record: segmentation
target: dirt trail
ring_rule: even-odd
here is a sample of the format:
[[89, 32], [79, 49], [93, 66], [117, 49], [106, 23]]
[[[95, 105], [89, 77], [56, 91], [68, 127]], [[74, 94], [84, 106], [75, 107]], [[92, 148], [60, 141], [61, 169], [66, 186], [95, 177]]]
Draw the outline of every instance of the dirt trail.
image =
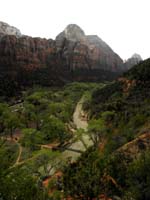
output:
[[[18, 145], [18, 155], [14, 164], [10, 167], [10, 169], [13, 168], [16, 166], [20, 164], [20, 158], [21, 158], [22, 151], [23, 150], [21, 144], [18, 143], [18, 141], [15, 138], [7, 137], [7, 138], [5, 138], [6, 141], [10, 141], [10, 142], [16, 143]], [[4, 138], [3, 139], [4, 139]]]
[[18, 143], [19, 151], [19, 153], [16, 161], [14, 165], [17, 165], [19, 162], [21, 157], [22, 151], [23, 150], [21, 145]]

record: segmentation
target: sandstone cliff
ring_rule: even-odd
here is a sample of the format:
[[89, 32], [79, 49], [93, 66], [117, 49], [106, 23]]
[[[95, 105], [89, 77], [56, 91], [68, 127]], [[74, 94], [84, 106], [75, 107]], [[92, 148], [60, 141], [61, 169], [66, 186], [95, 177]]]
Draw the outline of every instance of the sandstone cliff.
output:
[[121, 58], [115, 53], [113, 51], [106, 43], [97, 36], [95, 35], [90, 35], [86, 36], [83, 30], [78, 26], [74, 24], [73, 24], [66, 26], [65, 30], [56, 37], [56, 45], [58, 49], [62, 52], [64, 58], [65, 57], [66, 58], [71, 70], [80, 69], [101, 69], [111, 71], [118, 72], [123, 70], [123, 62]]
[[21, 35], [19, 30], [6, 24], [1, 22], [0, 29], [1, 36], [0, 43], [0, 93], [2, 94], [9, 93], [6, 95], [13, 95], [16, 90], [20, 90], [22, 88], [36, 84], [47, 86], [54, 85], [61, 85], [71, 81], [96, 81], [111, 80], [117, 77], [118, 74], [124, 71], [123, 63], [120, 57], [103, 41], [96, 35], [86, 36], [83, 30], [79, 26], [72, 24], [68, 26], [65, 30], [56, 37], [56, 40], [36, 38]]

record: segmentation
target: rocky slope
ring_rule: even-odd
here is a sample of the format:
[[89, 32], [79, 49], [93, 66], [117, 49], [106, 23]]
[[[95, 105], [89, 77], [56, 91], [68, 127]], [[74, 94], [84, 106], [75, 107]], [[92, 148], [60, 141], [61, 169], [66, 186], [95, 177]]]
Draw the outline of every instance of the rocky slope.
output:
[[117, 77], [118, 74], [124, 71], [123, 61], [121, 59], [108, 45], [97, 36], [86, 36], [83, 30], [79, 26], [72, 24], [68, 26], [65, 30], [56, 37], [56, 40], [49, 40], [38, 38], [34, 38], [27, 36], [22, 36], [19, 30], [6, 24], [1, 22], [0, 25], [0, 33], [1, 37], [0, 44], [0, 91], [3, 96], [7, 90], [7, 95], [13, 95], [16, 90], [20, 90], [21, 88], [35, 84], [46, 85], [46, 86], [53, 85], [61, 85], [69, 81], [94, 81], [111, 80]]

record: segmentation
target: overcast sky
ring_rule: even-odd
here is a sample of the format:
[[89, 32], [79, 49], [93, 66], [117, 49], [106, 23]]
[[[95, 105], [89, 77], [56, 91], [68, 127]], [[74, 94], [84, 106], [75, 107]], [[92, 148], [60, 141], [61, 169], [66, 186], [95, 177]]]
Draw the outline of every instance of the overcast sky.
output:
[[150, 57], [150, 0], [0, 0], [0, 20], [8, 23], [20, 29], [22, 33], [27, 35], [34, 36], [49, 38], [55, 38], [68, 24], [72, 23], [77, 24], [84, 30], [86, 34], [93, 34], [97, 35], [102, 39], [118, 54], [123, 58], [121, 59], [126, 59], [135, 53], [139, 53], [144, 58]]

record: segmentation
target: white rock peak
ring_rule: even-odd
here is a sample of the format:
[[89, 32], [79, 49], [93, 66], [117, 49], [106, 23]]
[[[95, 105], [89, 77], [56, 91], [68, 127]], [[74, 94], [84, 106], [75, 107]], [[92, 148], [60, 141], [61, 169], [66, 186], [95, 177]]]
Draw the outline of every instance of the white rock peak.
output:
[[0, 21], [0, 35], [15, 35], [17, 37], [21, 37], [21, 33], [20, 30], [12, 26], [11, 26], [8, 24]]
[[70, 40], [75, 40], [79, 41], [83, 39], [85, 37], [85, 33], [84, 32], [78, 25], [74, 24], [71, 24], [67, 26], [64, 31], [65, 37]]

